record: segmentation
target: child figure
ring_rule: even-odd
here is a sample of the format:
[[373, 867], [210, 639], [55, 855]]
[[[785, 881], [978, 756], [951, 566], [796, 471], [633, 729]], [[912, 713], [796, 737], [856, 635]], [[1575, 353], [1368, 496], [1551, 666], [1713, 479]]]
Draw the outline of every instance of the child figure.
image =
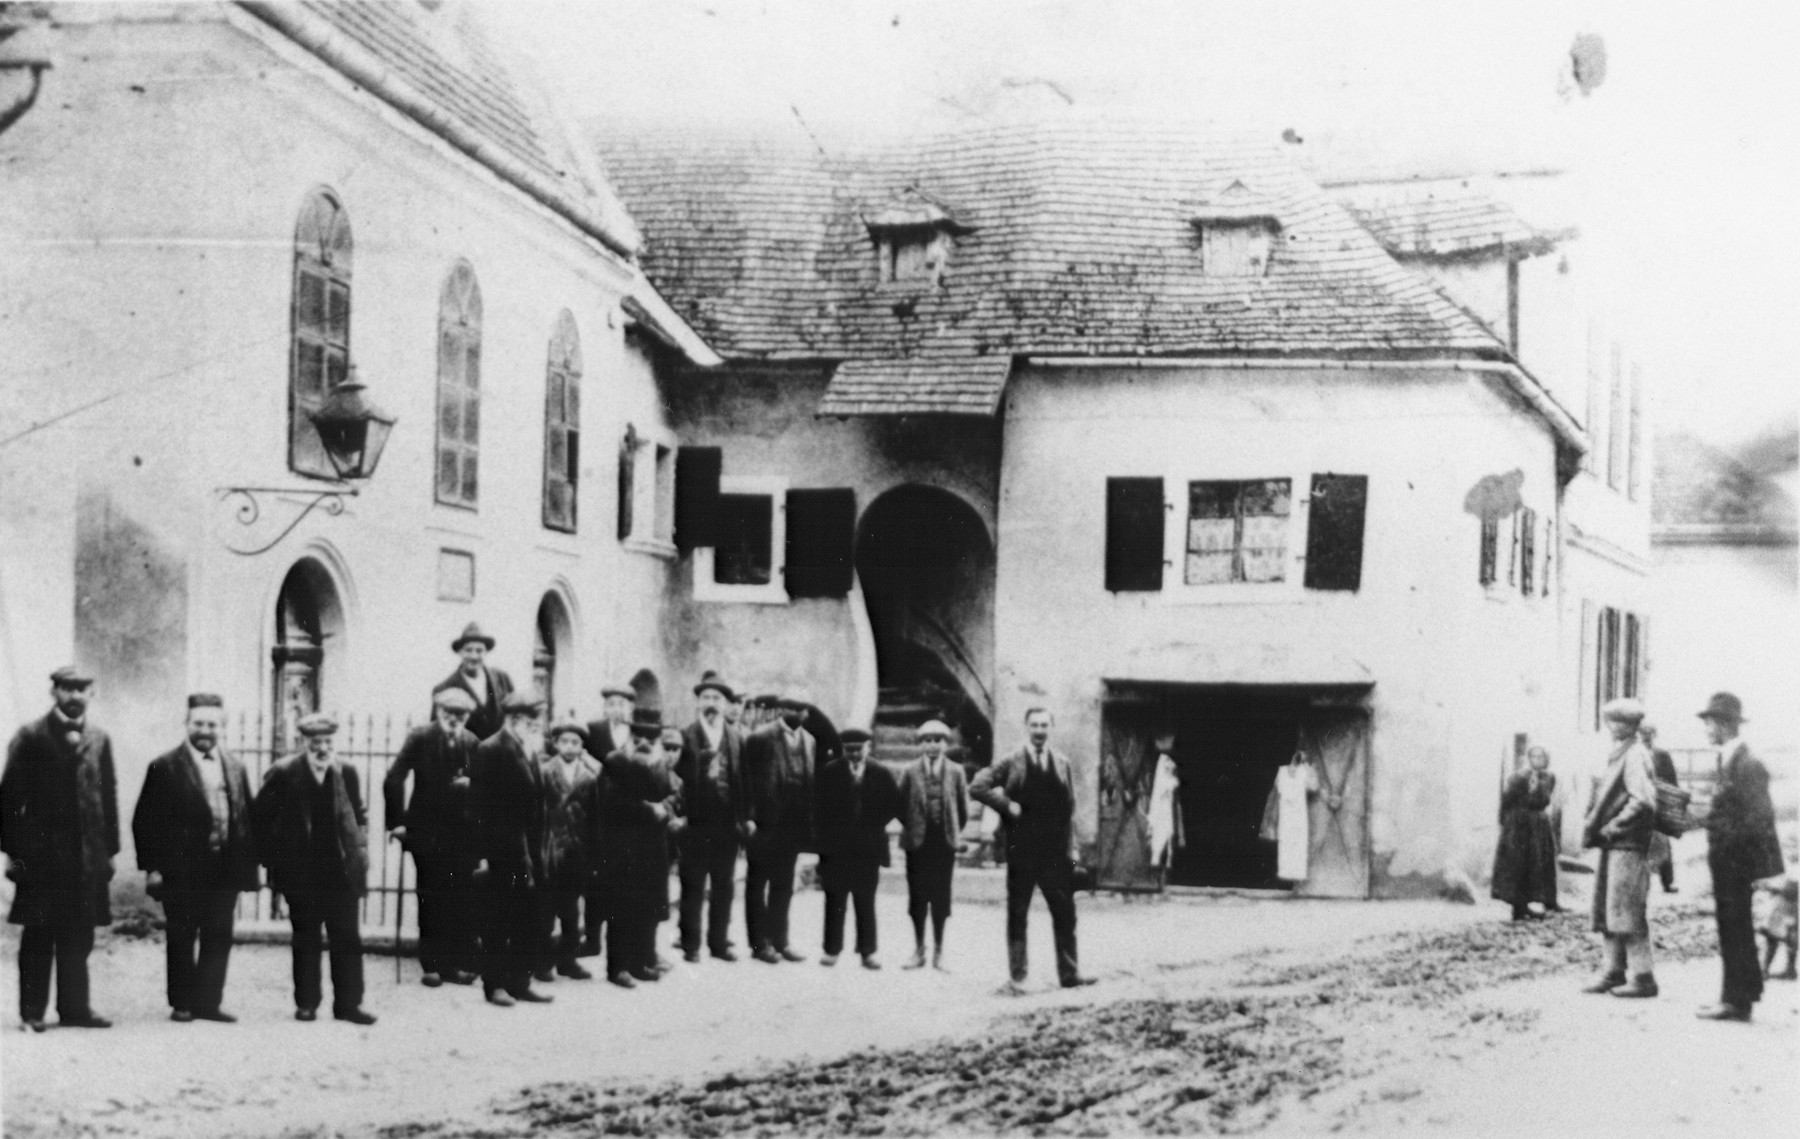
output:
[[[1759, 930], [1765, 942], [1763, 972], [1766, 977], [1791, 980], [1796, 979], [1796, 900], [1800, 885], [1793, 874], [1759, 883], [1759, 889], [1767, 891], [1772, 897]], [[1771, 969], [1778, 947], [1785, 946], [1788, 954], [1787, 967], [1782, 973], [1772, 973]]]
[[[553, 981], [554, 972], [578, 981], [592, 976], [577, 960], [582, 942], [580, 907], [594, 872], [590, 834], [596, 818], [596, 799], [600, 765], [586, 753], [587, 729], [580, 723], [568, 719], [552, 726], [546, 741], [552, 751], [541, 760], [545, 803], [545, 882], [539, 888], [539, 952], [534, 976], [541, 981]], [[560, 945], [555, 936], [558, 920], [562, 926]]]

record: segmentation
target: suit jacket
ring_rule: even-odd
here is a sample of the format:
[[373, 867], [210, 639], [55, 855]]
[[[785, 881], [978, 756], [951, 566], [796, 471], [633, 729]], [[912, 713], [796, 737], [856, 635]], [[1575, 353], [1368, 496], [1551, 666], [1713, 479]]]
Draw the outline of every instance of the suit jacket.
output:
[[872, 760], [865, 763], [860, 784], [853, 776], [847, 759], [828, 761], [817, 777], [817, 820], [818, 846], [821, 857], [866, 860], [882, 867], [891, 864], [886, 824], [900, 813], [902, 799], [898, 783], [888, 768]]
[[486, 700], [481, 700], [462, 676], [460, 666], [432, 689], [433, 699], [439, 693], [451, 688], [460, 689], [476, 700], [477, 705], [465, 725], [466, 730], [480, 740], [485, 740], [503, 727], [504, 719], [501, 709], [505, 700], [515, 689], [509, 675], [499, 668], [483, 665], [488, 677]]
[[367, 892], [367, 818], [356, 770], [334, 759], [327, 777], [332, 798], [335, 827], [331, 839], [335, 864], [330, 881], [320, 881], [313, 857], [313, 779], [305, 753], [284, 757], [268, 769], [251, 808], [254, 847], [261, 862], [270, 868], [272, 887], [283, 893], [345, 890], [359, 897]]
[[603, 718], [587, 723], [588, 741], [586, 747], [588, 754], [600, 763], [615, 752], [621, 752], [629, 758], [632, 746], [630, 734], [628, 730], [622, 745], [612, 739], [610, 723]]
[[1072, 768], [1067, 758], [1055, 748], [1046, 747], [1045, 752], [1051, 770], [1062, 783], [1068, 794], [1069, 810], [1059, 818], [1012, 819], [1007, 807], [1019, 796], [1027, 775], [1030, 749], [1023, 745], [976, 774], [970, 789], [972, 797], [998, 812], [1007, 834], [1009, 859], [1016, 854], [1027, 858], [1076, 860], [1079, 855], [1072, 823], [1074, 796]]
[[598, 813], [597, 801], [600, 764], [584, 753], [571, 763], [556, 755], [545, 755], [540, 761], [546, 808], [545, 869], [548, 882], [563, 888], [585, 888], [593, 872]]
[[736, 727], [724, 723], [716, 759], [722, 766], [730, 803], [728, 812], [722, 816], [707, 774], [716, 756], [700, 721], [696, 720], [682, 730], [683, 748], [676, 762], [675, 773], [681, 781], [687, 825], [689, 831], [738, 834], [749, 812], [743, 767], [744, 736]]
[[477, 857], [486, 859], [493, 876], [511, 878], [515, 885], [543, 883], [545, 875], [546, 814], [542, 774], [536, 757], [528, 754], [523, 744], [503, 729], [478, 744], [471, 764], [469, 794]]
[[[645, 916], [661, 920], [669, 906], [670, 826], [682, 808], [679, 782], [665, 765], [643, 762], [623, 752], [613, 752], [602, 763], [597, 788], [598, 820], [596, 871], [603, 906], [609, 916]], [[666, 817], [658, 819], [656, 809], [660, 805]]]
[[[469, 813], [468, 776], [479, 741], [473, 733], [461, 728], [452, 736], [435, 722], [411, 730], [383, 780], [385, 815], [389, 829], [406, 826], [405, 846], [417, 855], [456, 857], [473, 865], [475, 857]], [[409, 773], [413, 781], [411, 800], [407, 802], [405, 784]]]
[[167, 890], [222, 889], [253, 891], [259, 887], [259, 873], [252, 833], [250, 788], [243, 763], [220, 748], [217, 752], [228, 802], [225, 839], [219, 852], [211, 851], [214, 817], [200, 771], [189, 747], [185, 743], [152, 760], [132, 820], [139, 869], [162, 874]]
[[1733, 740], [1722, 749], [1722, 764], [1707, 820], [1709, 865], [1715, 878], [1727, 876], [1750, 880], [1772, 877], [1785, 872], [1785, 864], [1776, 831], [1767, 770], [1743, 740]]
[[0, 781], [0, 848], [12, 861], [7, 873], [17, 885], [8, 921], [22, 925], [42, 925], [71, 910], [93, 925], [111, 924], [108, 886], [113, 875], [112, 858], [120, 849], [115, 772], [109, 736], [85, 721], [77, 739], [70, 743], [67, 726], [54, 711], [20, 728], [10, 742]]
[[816, 746], [812, 736], [802, 728], [798, 733], [798, 754], [791, 752], [784, 725], [777, 719], [757, 728], [744, 743], [744, 777], [748, 790], [747, 817], [757, 828], [749, 843], [809, 846], [814, 842], [815, 772]]
[[[929, 781], [926, 771], [926, 761], [921, 758], [906, 766], [899, 779], [900, 817], [902, 822], [901, 847], [908, 852], [920, 849], [927, 837]], [[969, 814], [967, 777], [962, 765], [946, 757], [942, 762], [944, 769], [942, 792], [943, 839], [952, 850], [958, 848]]]

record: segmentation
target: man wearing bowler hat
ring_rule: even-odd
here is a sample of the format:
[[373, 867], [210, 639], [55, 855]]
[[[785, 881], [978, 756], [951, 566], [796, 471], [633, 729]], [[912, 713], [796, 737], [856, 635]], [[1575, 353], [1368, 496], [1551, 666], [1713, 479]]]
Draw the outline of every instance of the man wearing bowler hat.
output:
[[1740, 699], [1730, 692], [1719, 692], [1700, 713], [1710, 742], [1719, 749], [1718, 776], [1705, 822], [1708, 835], [1708, 863], [1713, 883], [1716, 922], [1723, 974], [1720, 1002], [1698, 1013], [1703, 1020], [1749, 1021], [1752, 1008], [1762, 994], [1763, 980], [1757, 954], [1751, 907], [1753, 883], [1785, 872], [1785, 863], [1777, 836], [1767, 770], [1739, 733], [1746, 720]]
[[483, 956], [482, 981], [487, 1001], [506, 1008], [520, 1001], [540, 1003], [553, 999], [531, 989], [533, 955], [538, 941], [537, 890], [546, 884], [545, 851], [547, 814], [543, 776], [538, 759], [541, 746], [539, 723], [542, 702], [530, 693], [514, 693], [505, 700], [503, 727], [478, 745], [470, 768], [470, 808], [476, 839], [476, 852], [484, 865], [477, 870]]
[[253, 832], [259, 859], [271, 869], [271, 883], [286, 901], [292, 928], [293, 979], [297, 1021], [314, 1022], [322, 997], [320, 958], [323, 950], [322, 928], [328, 937], [334, 1018], [359, 1025], [372, 1025], [376, 1018], [362, 1009], [364, 982], [358, 910], [367, 886], [366, 813], [355, 769], [336, 760], [333, 741], [339, 725], [331, 716], [313, 712], [296, 724], [305, 749], [270, 766], [252, 806]]
[[9, 922], [22, 926], [19, 949], [20, 1017], [26, 1028], [44, 1032], [54, 965], [59, 1023], [67, 1027], [108, 1028], [111, 1022], [95, 1014], [89, 1003], [88, 958], [93, 947], [95, 926], [111, 924], [108, 890], [113, 871], [111, 859], [120, 849], [115, 773], [109, 736], [88, 721], [87, 710], [94, 680], [69, 666], [50, 675], [53, 708], [43, 717], [21, 727], [10, 742], [0, 783], [0, 849], [10, 858], [6, 876], [16, 884]]
[[700, 715], [681, 732], [683, 745], [676, 767], [683, 794], [686, 823], [680, 842], [680, 937], [685, 960], [698, 963], [703, 941], [714, 958], [735, 961], [728, 937], [738, 851], [748, 813], [742, 777], [742, 735], [727, 721], [726, 711], [736, 694], [715, 672], [707, 671], [694, 689]]
[[757, 960], [772, 964], [805, 960], [789, 943], [789, 913], [798, 854], [813, 843], [816, 741], [801, 725], [809, 705], [796, 697], [784, 696], [775, 700], [779, 715], [750, 734], [744, 745], [745, 782], [748, 790], [745, 848], [747, 856], [745, 913], [747, 934]]
[[[471, 878], [476, 861], [468, 800], [469, 772], [479, 740], [466, 726], [477, 705], [464, 687], [443, 687], [434, 694], [434, 721], [409, 732], [385, 778], [383, 792], [390, 833], [414, 858], [418, 898], [419, 948], [423, 985], [436, 988], [445, 981], [465, 985], [474, 982], [478, 963]], [[410, 802], [405, 792], [408, 776], [412, 781]]]
[[467, 730], [479, 740], [485, 740], [501, 729], [504, 717], [503, 706], [515, 688], [507, 672], [486, 663], [486, 657], [497, 643], [494, 638], [485, 634], [477, 622], [470, 622], [452, 644], [452, 649], [461, 657], [457, 669], [433, 689], [433, 696], [449, 688], [457, 688], [467, 693], [475, 703], [466, 725]]
[[881, 868], [890, 864], [887, 824], [899, 810], [900, 794], [894, 777], [883, 765], [870, 762], [872, 738], [869, 732], [854, 727], [840, 733], [844, 757], [826, 763], [818, 777], [819, 878], [826, 898], [822, 965], [833, 966], [843, 949], [846, 903], [853, 903], [856, 923], [855, 949], [866, 969], [878, 969], [875, 899]]
[[229, 1023], [236, 1019], [220, 1008], [233, 936], [234, 913], [239, 891], [258, 889], [260, 875], [251, 836], [251, 793], [244, 765], [219, 745], [224, 719], [223, 699], [215, 694], [200, 693], [188, 696], [185, 743], [151, 761], [134, 813], [133, 827], [138, 865], [147, 874], [146, 893], [161, 901], [166, 919], [167, 996], [175, 1022], [199, 1020]]

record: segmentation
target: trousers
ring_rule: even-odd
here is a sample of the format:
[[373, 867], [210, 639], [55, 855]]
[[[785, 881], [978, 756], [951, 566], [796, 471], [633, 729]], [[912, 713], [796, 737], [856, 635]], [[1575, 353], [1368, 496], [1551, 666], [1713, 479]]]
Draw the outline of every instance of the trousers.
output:
[[690, 830], [682, 835], [683, 848], [679, 868], [680, 897], [679, 906], [679, 929], [683, 952], [698, 952], [703, 942], [714, 952], [722, 952], [727, 948], [730, 914], [735, 892], [735, 874], [738, 846], [737, 836], [729, 830], [709, 833]]
[[496, 875], [497, 880], [488, 883], [481, 895], [482, 980], [484, 991], [490, 994], [500, 990], [515, 994], [528, 987], [539, 934], [537, 902], [533, 887], [524, 885], [522, 880]]
[[414, 852], [414, 860], [417, 878], [420, 965], [425, 973], [445, 973], [455, 971], [474, 971], [478, 960], [470, 871], [462, 859], [433, 854]]
[[824, 894], [825, 909], [823, 951], [827, 956], [838, 956], [843, 949], [847, 907], [854, 905], [856, 934], [855, 951], [860, 957], [877, 953], [877, 936], [875, 898], [880, 876], [880, 864], [873, 859], [839, 855], [822, 855], [819, 862], [819, 875]]
[[55, 973], [57, 1012], [63, 1019], [77, 1019], [90, 1014], [88, 960], [94, 944], [94, 927], [87, 918], [53, 911], [49, 923], [27, 925], [22, 928], [19, 951], [19, 999], [21, 1020], [42, 1020], [48, 1007], [53, 964]]
[[1734, 873], [1722, 873], [1714, 867], [1713, 882], [1716, 922], [1723, 975], [1720, 999], [1723, 1003], [1746, 1008], [1761, 999], [1763, 982], [1757, 950], [1752, 911], [1753, 881]]
[[909, 915], [916, 924], [931, 915], [940, 923], [948, 918], [951, 908], [952, 880], [955, 863], [955, 851], [944, 843], [928, 843], [906, 853], [906, 872], [909, 900]]
[[216, 1012], [221, 1006], [233, 936], [237, 890], [222, 888], [201, 888], [168, 891], [162, 900], [166, 924], [166, 990], [170, 1008], [192, 1012]]
[[1065, 982], [1074, 980], [1078, 975], [1076, 936], [1076, 912], [1073, 894], [1071, 866], [1066, 858], [1034, 859], [1023, 857], [1015, 849], [1009, 859], [1007, 870], [1007, 936], [1011, 976], [1014, 981], [1024, 981], [1027, 975], [1027, 917], [1034, 890], [1041, 891], [1050, 913], [1059, 979]]
[[642, 913], [623, 912], [614, 914], [608, 919], [606, 933], [606, 968], [609, 978], [626, 974], [640, 974], [654, 969], [657, 963], [656, 930], [661, 921], [653, 916]]
[[284, 895], [292, 929], [293, 980], [296, 1008], [316, 1010], [322, 1002], [322, 980], [321, 959], [328, 936], [333, 1012], [346, 1012], [360, 1008], [365, 994], [359, 920], [359, 897], [350, 891], [293, 893]]
[[[582, 949], [581, 905], [585, 887], [584, 883], [555, 885], [539, 889], [537, 899], [539, 923], [539, 932], [536, 962], [540, 969], [575, 962]], [[561, 937], [559, 942], [555, 932], [560, 921]]]
[[794, 886], [794, 877], [799, 852], [798, 845], [790, 842], [756, 843], [749, 848], [747, 858], [745, 912], [747, 937], [753, 951], [769, 947], [778, 952], [789, 947], [789, 912]]

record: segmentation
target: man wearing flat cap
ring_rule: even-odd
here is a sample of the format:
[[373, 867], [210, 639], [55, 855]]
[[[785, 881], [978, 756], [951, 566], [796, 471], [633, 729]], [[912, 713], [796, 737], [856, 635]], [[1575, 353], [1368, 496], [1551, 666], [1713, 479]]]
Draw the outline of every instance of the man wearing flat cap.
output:
[[868, 731], [851, 727], [840, 734], [844, 757], [827, 762], [818, 775], [818, 813], [819, 879], [826, 898], [822, 965], [834, 965], [843, 948], [847, 901], [854, 906], [856, 926], [855, 950], [866, 969], [879, 969], [875, 901], [881, 868], [890, 864], [887, 824], [899, 812], [900, 794], [895, 778], [884, 765], [871, 762], [872, 738]]
[[611, 752], [602, 762], [597, 795], [599, 820], [596, 864], [607, 924], [607, 980], [625, 989], [661, 979], [655, 941], [657, 925], [666, 920], [669, 903], [670, 834], [679, 829], [681, 799], [672, 770], [673, 758], [683, 746], [680, 732], [663, 728], [653, 713], [633, 721], [631, 750]]
[[743, 736], [726, 719], [726, 710], [736, 695], [716, 672], [707, 671], [694, 689], [700, 713], [682, 732], [683, 746], [675, 769], [683, 791], [686, 826], [680, 842], [680, 937], [685, 959], [697, 963], [703, 941], [713, 957], [726, 961], [737, 960], [729, 945], [729, 922], [735, 890], [735, 869], [748, 809], [742, 774]]
[[[545, 883], [539, 894], [540, 937], [535, 979], [549, 981], [556, 974], [583, 981], [593, 975], [577, 961], [582, 945], [581, 907], [594, 879], [594, 841], [596, 836], [599, 765], [586, 751], [588, 735], [585, 726], [571, 718], [554, 723], [546, 734], [547, 751], [541, 762], [546, 801]], [[557, 922], [561, 924], [560, 943], [555, 936]]]
[[1648, 891], [1652, 871], [1650, 853], [1656, 807], [1653, 765], [1648, 751], [1638, 739], [1638, 728], [1646, 712], [1636, 699], [1623, 698], [1607, 702], [1601, 713], [1612, 740], [1606, 769], [1595, 784], [1584, 828], [1584, 847], [1599, 848], [1592, 911], [1594, 931], [1605, 935], [1609, 955], [1608, 968], [1582, 991], [1631, 998], [1655, 997], [1659, 991], [1655, 980], [1647, 914]]
[[899, 816], [902, 822], [901, 845], [906, 857], [909, 914], [915, 932], [915, 951], [905, 968], [922, 968], [926, 962], [926, 932], [928, 918], [933, 936], [932, 967], [943, 969], [944, 935], [951, 904], [953, 870], [968, 812], [967, 780], [963, 768], [946, 756], [951, 731], [943, 721], [928, 720], [915, 733], [922, 754], [904, 770], [899, 782]]
[[482, 983], [488, 1002], [506, 1008], [520, 1001], [540, 1003], [553, 999], [531, 988], [534, 948], [538, 938], [537, 890], [545, 883], [545, 839], [546, 811], [543, 775], [538, 760], [541, 701], [531, 694], [514, 693], [505, 700], [503, 727], [476, 747], [470, 770], [470, 808], [479, 860], [477, 900], [483, 949]]
[[447, 689], [456, 688], [468, 694], [474, 703], [465, 728], [479, 740], [485, 740], [501, 729], [503, 718], [503, 706], [515, 688], [507, 672], [486, 663], [486, 658], [496, 644], [495, 639], [484, 633], [478, 623], [470, 622], [450, 646], [460, 659], [457, 669], [433, 689], [433, 696]]
[[1719, 748], [1717, 778], [1705, 823], [1708, 835], [1708, 863], [1713, 883], [1716, 922], [1723, 975], [1720, 1002], [1698, 1013], [1703, 1020], [1747, 1021], [1762, 992], [1763, 980], [1757, 954], [1751, 906], [1753, 884], [1760, 879], [1782, 875], [1786, 868], [1775, 826], [1768, 771], [1739, 733], [1746, 720], [1740, 700], [1731, 692], [1719, 692], [1698, 715], [1703, 721], [1711, 744]]
[[259, 872], [251, 834], [251, 793], [244, 765], [219, 744], [224, 724], [223, 699], [215, 694], [199, 693], [187, 698], [186, 742], [151, 761], [134, 813], [133, 826], [138, 866], [147, 874], [146, 893], [161, 901], [166, 921], [167, 996], [175, 1022], [199, 1020], [229, 1023], [236, 1019], [221, 1008], [239, 892], [259, 888]]
[[271, 884], [284, 897], [291, 923], [296, 1020], [313, 1022], [322, 1001], [321, 958], [324, 943], [320, 930], [328, 937], [334, 1018], [360, 1025], [372, 1025], [376, 1018], [362, 1009], [364, 982], [358, 909], [367, 887], [366, 813], [355, 769], [336, 760], [333, 741], [339, 725], [331, 716], [313, 712], [297, 722], [304, 750], [271, 765], [252, 805], [253, 835], [260, 860], [271, 869]]
[[112, 858], [120, 849], [115, 772], [109, 736], [89, 722], [87, 714], [93, 678], [66, 666], [49, 677], [53, 707], [45, 716], [21, 727], [10, 741], [0, 782], [0, 849], [9, 857], [7, 875], [16, 885], [8, 921], [22, 927], [19, 950], [19, 996], [21, 1021], [34, 1031], [44, 1031], [54, 965], [58, 1022], [67, 1027], [107, 1028], [111, 1023], [93, 1012], [89, 1002], [88, 962], [96, 926], [110, 924], [109, 887], [113, 872]]
[[757, 960], [772, 964], [806, 959], [789, 944], [789, 913], [798, 854], [813, 842], [814, 828], [816, 743], [802, 726], [808, 705], [796, 697], [780, 697], [776, 703], [778, 717], [753, 731], [744, 744], [744, 770], [748, 795], [745, 844], [747, 857], [745, 914], [748, 938]]
[[[382, 783], [390, 835], [411, 853], [415, 865], [419, 910], [419, 950], [423, 985], [436, 988], [444, 982], [466, 985], [475, 981], [478, 956], [471, 878], [476, 861], [468, 800], [469, 772], [479, 740], [466, 726], [476, 706], [473, 697], [462, 687], [445, 687], [434, 693], [434, 722], [410, 731]], [[405, 791], [409, 775], [413, 784], [410, 802]]]

